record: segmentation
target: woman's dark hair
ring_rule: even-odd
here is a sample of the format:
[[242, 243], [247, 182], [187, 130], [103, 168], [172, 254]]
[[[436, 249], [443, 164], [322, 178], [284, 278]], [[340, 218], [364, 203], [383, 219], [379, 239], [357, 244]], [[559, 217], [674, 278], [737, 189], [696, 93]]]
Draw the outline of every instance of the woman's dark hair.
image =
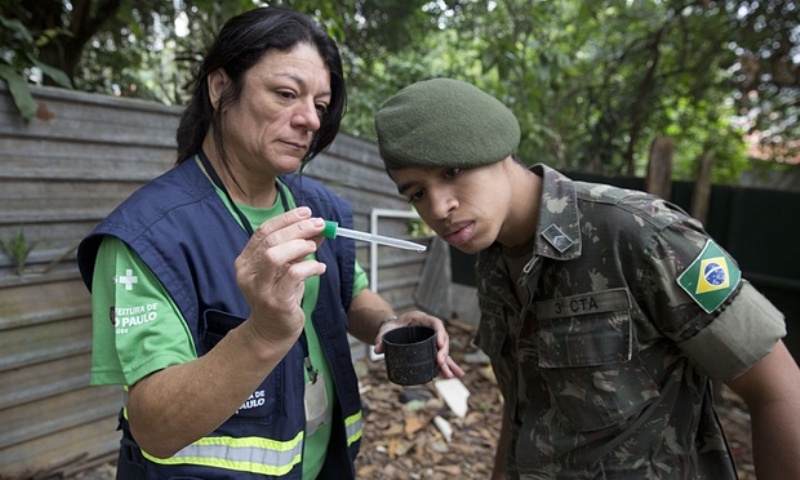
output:
[[[178, 155], [176, 163], [181, 163], [199, 151], [209, 128], [213, 128], [217, 152], [226, 169], [230, 172], [222, 136], [220, 112], [228, 105], [238, 100], [242, 92], [244, 74], [262, 59], [264, 54], [271, 49], [286, 51], [303, 42], [315, 46], [330, 74], [331, 82], [331, 101], [318, 129], [315, 133], [308, 151], [302, 161], [303, 167], [332, 142], [338, 133], [341, 121], [346, 108], [346, 90], [340, 53], [334, 40], [317, 24], [309, 17], [301, 13], [277, 7], [260, 7], [229, 19], [224, 25], [205, 57], [194, 80], [194, 90], [189, 104], [183, 112], [177, 132]], [[223, 69], [233, 83], [221, 96], [216, 111], [212, 106], [209, 94], [207, 80], [209, 75], [219, 69]]]

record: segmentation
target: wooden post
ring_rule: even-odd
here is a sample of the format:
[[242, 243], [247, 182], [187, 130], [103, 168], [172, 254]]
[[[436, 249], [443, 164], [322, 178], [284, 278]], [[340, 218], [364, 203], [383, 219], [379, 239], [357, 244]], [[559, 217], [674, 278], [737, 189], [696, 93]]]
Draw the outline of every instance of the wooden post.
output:
[[711, 173], [715, 155], [711, 152], [704, 152], [699, 160], [697, 174], [693, 191], [690, 210], [691, 215], [702, 223], [706, 223], [710, 200], [712, 183], [711, 180]]
[[645, 181], [645, 190], [650, 193], [657, 195], [669, 201], [671, 194], [671, 183], [672, 161], [674, 146], [674, 142], [670, 137], [662, 136], [657, 136], [652, 142], [649, 155], [647, 173]]

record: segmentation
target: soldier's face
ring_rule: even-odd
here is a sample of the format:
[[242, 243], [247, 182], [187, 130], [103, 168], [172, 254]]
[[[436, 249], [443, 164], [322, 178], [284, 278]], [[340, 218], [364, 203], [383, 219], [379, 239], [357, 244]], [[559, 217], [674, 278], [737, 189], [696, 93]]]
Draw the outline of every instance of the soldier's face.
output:
[[487, 247], [497, 240], [511, 204], [510, 190], [503, 161], [488, 165], [469, 169], [447, 168], [406, 168], [389, 171], [401, 195], [405, 196], [415, 208], [423, 220], [441, 237], [451, 245], [466, 253], [475, 253]]

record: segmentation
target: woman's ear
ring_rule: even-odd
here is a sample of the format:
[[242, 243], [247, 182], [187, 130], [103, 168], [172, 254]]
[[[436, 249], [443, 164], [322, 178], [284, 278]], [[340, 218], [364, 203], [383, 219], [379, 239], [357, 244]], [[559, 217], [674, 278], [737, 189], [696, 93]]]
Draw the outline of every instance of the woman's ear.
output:
[[219, 100], [228, 86], [230, 80], [225, 71], [220, 68], [209, 74], [207, 78], [207, 84], [209, 93], [209, 97], [212, 107], [216, 110], [219, 104]]

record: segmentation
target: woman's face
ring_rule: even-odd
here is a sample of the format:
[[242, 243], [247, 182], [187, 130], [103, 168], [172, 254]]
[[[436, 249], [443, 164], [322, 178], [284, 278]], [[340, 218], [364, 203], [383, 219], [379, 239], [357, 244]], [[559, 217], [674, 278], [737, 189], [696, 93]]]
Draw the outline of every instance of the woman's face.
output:
[[[272, 180], [276, 175], [296, 171], [309, 148], [314, 132], [319, 129], [322, 116], [326, 111], [331, 100], [330, 74], [316, 48], [306, 43], [300, 43], [287, 51], [269, 50], [258, 63], [245, 73], [242, 92], [238, 100], [224, 108], [222, 120], [225, 149], [238, 178]], [[230, 80], [224, 72], [220, 70], [209, 76], [209, 90], [215, 106], [223, 89], [229, 86]]]

